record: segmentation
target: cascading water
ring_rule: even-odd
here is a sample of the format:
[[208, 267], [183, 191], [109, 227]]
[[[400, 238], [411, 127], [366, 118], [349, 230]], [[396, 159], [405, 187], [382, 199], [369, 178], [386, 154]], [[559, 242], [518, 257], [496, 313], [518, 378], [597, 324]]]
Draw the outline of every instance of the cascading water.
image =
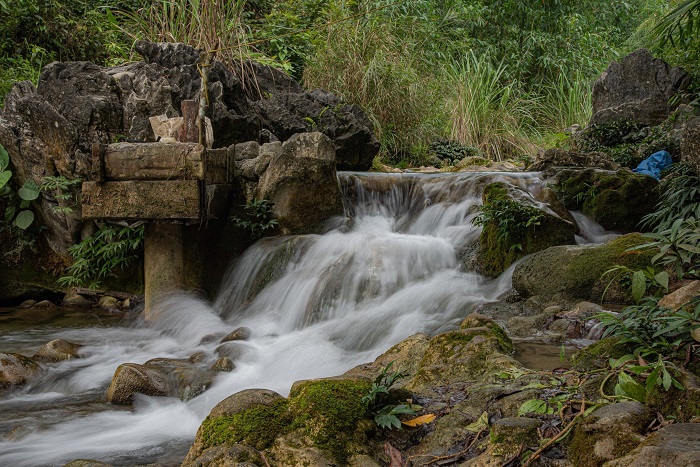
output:
[[[0, 350], [31, 355], [40, 344], [57, 337], [84, 344], [79, 359], [52, 365], [40, 382], [5, 394], [0, 401], [0, 433], [15, 430], [0, 443], [0, 465], [26, 466], [58, 465], [77, 458], [97, 459], [124, 466], [150, 462], [177, 463], [183, 457], [201, 421], [217, 402], [242, 389], [261, 386], [286, 395], [293, 381], [339, 374], [361, 363], [370, 361], [399, 341], [419, 331], [432, 334], [456, 327], [474, 304], [494, 300], [509, 290], [512, 268], [497, 279], [489, 279], [464, 269], [459, 253], [477, 240], [480, 231], [470, 224], [484, 184], [503, 180], [535, 195], [544, 185], [538, 174], [364, 174], [346, 173], [338, 175], [345, 195], [346, 218], [337, 220], [336, 227], [325, 234], [263, 239], [248, 249], [224, 278], [218, 298], [212, 305], [191, 295], [174, 294], [159, 304], [155, 321], [148, 325], [77, 328], [40, 327], [13, 331], [3, 336]], [[185, 358], [199, 350], [214, 355], [218, 340], [204, 337], [221, 336], [241, 325], [253, 330], [250, 340], [238, 343], [240, 356], [232, 373], [221, 373], [208, 391], [186, 402], [172, 399], [137, 396], [132, 408], [124, 409], [101, 401], [117, 366], [126, 362], [142, 363], [154, 357]], [[596, 226], [586, 223], [589, 232]]]

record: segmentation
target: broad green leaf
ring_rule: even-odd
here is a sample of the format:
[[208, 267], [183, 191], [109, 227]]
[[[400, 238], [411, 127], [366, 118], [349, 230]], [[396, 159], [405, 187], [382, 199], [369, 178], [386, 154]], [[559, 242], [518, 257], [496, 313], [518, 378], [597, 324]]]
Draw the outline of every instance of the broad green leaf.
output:
[[9, 155], [7, 151], [4, 147], [4, 146], [0, 144], [0, 170], [4, 170], [9, 164]]
[[31, 225], [34, 220], [34, 213], [28, 210], [24, 210], [19, 213], [16, 218], [14, 223], [19, 229], [25, 230]]
[[632, 277], [632, 281], [631, 290], [635, 302], [639, 302], [642, 298], [646, 290], [646, 279], [643, 271], [635, 271]]
[[654, 280], [666, 290], [668, 290], [669, 282], [669, 275], [665, 270], [654, 275]]
[[646, 395], [646, 389], [638, 382], [634, 378], [623, 372], [618, 375], [618, 386], [622, 393], [621, 395], [626, 396], [643, 403], [645, 399]]
[[0, 188], [3, 188], [7, 183], [10, 179], [12, 175], [12, 172], [8, 170], [3, 170], [5, 171], [0, 172]]
[[19, 195], [21, 199], [25, 200], [30, 201], [37, 199], [40, 193], [37, 185], [29, 178], [24, 184], [18, 191], [18, 195]]
[[530, 399], [522, 404], [518, 410], [518, 416], [526, 415], [531, 413], [538, 414], [545, 414], [550, 413], [550, 409], [551, 410], [545, 401], [538, 399]]

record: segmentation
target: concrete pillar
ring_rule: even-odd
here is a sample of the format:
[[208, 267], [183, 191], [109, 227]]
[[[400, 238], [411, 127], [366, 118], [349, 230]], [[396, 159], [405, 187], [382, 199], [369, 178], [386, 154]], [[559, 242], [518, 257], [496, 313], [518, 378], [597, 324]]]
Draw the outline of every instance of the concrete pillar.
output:
[[152, 306], [155, 300], [161, 295], [182, 288], [184, 284], [183, 237], [182, 224], [148, 223], [145, 228], [144, 251], [145, 303], [144, 317], [148, 321], [154, 318]]

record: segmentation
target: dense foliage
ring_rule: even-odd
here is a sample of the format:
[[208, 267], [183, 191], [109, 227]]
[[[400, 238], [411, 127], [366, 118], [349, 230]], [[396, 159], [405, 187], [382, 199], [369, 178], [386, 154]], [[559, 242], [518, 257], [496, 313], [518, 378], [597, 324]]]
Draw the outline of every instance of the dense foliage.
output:
[[[20, 79], [37, 80], [41, 66], [53, 60], [89, 60], [101, 64], [113, 64], [129, 60], [133, 39], [180, 41], [208, 50], [217, 49], [217, 58], [232, 64], [251, 58], [278, 66], [311, 87], [322, 87], [364, 107], [370, 114], [383, 145], [386, 160], [417, 165], [430, 162], [429, 144], [441, 138], [457, 141], [495, 159], [533, 154], [537, 142], [548, 141], [572, 124], [586, 124], [590, 111], [589, 85], [609, 61], [639, 45], [647, 45], [672, 62], [697, 70], [697, 0], [670, 2], [659, 0], [636, 0], [625, 2], [554, 0], [524, 2], [509, 0], [284, 0], [237, 0], [233, 1], [163, 0], [148, 3], [141, 0], [49, 0], [12, 2], [0, 0], [0, 98]], [[672, 14], [663, 22], [663, 15], [671, 7]]]

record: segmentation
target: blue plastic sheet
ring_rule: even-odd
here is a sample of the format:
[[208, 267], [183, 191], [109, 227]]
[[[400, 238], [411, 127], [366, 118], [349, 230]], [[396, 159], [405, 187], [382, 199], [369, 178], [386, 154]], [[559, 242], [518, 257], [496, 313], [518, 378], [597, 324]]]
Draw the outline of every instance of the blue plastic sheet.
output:
[[671, 155], [664, 149], [653, 154], [639, 164], [633, 171], [633, 172], [651, 176], [658, 180], [660, 179], [660, 172], [670, 165], [671, 165], [672, 161]]

